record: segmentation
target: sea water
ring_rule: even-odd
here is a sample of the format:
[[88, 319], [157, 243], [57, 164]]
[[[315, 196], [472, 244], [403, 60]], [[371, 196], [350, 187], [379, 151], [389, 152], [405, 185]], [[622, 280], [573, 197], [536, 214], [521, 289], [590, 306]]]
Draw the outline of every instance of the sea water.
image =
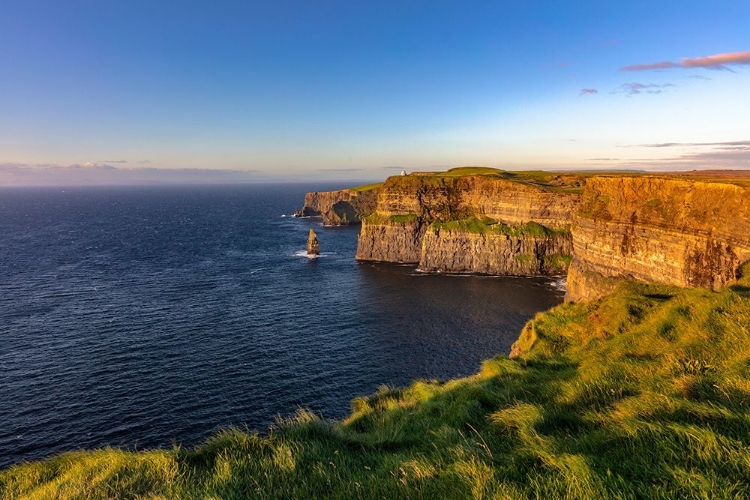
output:
[[[479, 369], [482, 360], [507, 352], [526, 321], [535, 313], [561, 302], [563, 292], [552, 279], [427, 275], [407, 266], [355, 262], [357, 227], [323, 228], [319, 218], [295, 219], [290, 214], [301, 205], [305, 191], [340, 188], [333, 185], [257, 185], [249, 186], [0, 189], [0, 467], [75, 449], [114, 446], [136, 449], [196, 444], [227, 425], [263, 431], [279, 416], [289, 416], [302, 407], [335, 419], [347, 415], [352, 397], [370, 394], [382, 385], [402, 386], [417, 378], [442, 379], [468, 375]], [[317, 259], [307, 258], [304, 251], [309, 228], [317, 231], [322, 253]]]

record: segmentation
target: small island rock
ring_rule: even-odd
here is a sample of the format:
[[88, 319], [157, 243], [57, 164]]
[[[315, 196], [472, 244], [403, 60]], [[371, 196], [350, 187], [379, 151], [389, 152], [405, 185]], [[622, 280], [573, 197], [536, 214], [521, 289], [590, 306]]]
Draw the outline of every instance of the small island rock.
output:
[[319, 255], [320, 251], [319, 243], [315, 231], [312, 229], [310, 229], [307, 244], [307, 255]]

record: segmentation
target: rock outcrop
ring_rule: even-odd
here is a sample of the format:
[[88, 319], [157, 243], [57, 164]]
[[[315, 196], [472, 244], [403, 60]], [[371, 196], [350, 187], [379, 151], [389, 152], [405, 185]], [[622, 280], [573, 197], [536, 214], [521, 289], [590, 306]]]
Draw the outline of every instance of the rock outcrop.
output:
[[309, 231], [309, 234], [307, 242], [307, 255], [320, 255], [320, 249], [319, 242], [316, 234], [312, 227]]
[[305, 203], [307, 213], [322, 213], [327, 224], [346, 224], [362, 220], [356, 256], [358, 260], [416, 264], [423, 271], [529, 276], [567, 273], [567, 301], [591, 300], [607, 294], [625, 279], [687, 287], [703, 287], [715, 290], [735, 280], [742, 262], [750, 260], [750, 175], [732, 171], [671, 174], [557, 174], [541, 172], [510, 172], [472, 167], [442, 172], [424, 172], [391, 177], [382, 185], [365, 193], [348, 190], [326, 193], [308, 193]]
[[626, 176], [606, 175], [589, 179], [574, 221], [573, 234], [574, 259], [569, 271], [566, 299], [572, 301], [593, 299], [607, 294], [623, 279], [657, 282], [685, 287], [702, 287], [718, 289], [736, 278], [740, 264], [750, 258], [750, 187], [725, 181], [690, 180], [676, 176]]
[[483, 233], [473, 233], [465, 230], [445, 229], [430, 227], [423, 236], [419, 267], [422, 271], [448, 271], [456, 273], [475, 273], [493, 275], [527, 276], [564, 274], [571, 260], [572, 248], [572, 238], [570, 234], [531, 235], [527, 234], [511, 235], [490, 231]]
[[304, 207], [295, 213], [296, 217], [322, 216], [324, 226], [340, 226], [360, 223], [361, 219], [372, 213], [375, 209], [379, 185], [365, 189], [348, 189], [326, 192], [306, 192]]
[[427, 227], [424, 222], [411, 217], [384, 217], [376, 213], [362, 220], [362, 225], [358, 239], [358, 243], [356, 255], [356, 260], [402, 263], [419, 263], [422, 245], [422, 238]]
[[[430, 174], [390, 177], [379, 191], [375, 213], [363, 220], [356, 256], [357, 260], [419, 264], [420, 270], [431, 271], [516, 275], [560, 274], [565, 272], [570, 261], [572, 248], [569, 230], [580, 194], [568, 186], [557, 189], [537, 186], [506, 179], [503, 172], [475, 175], [454, 175]], [[534, 232], [518, 229], [529, 223], [536, 224]]]
[[396, 176], [388, 178], [378, 194], [376, 209], [377, 213], [384, 216], [412, 214], [429, 221], [445, 221], [461, 219], [471, 215], [490, 218], [508, 224], [517, 224], [532, 221], [553, 229], [570, 228], [572, 215], [577, 206], [579, 195], [573, 190], [545, 188], [490, 175], [442, 176], [438, 175], [425, 175]]

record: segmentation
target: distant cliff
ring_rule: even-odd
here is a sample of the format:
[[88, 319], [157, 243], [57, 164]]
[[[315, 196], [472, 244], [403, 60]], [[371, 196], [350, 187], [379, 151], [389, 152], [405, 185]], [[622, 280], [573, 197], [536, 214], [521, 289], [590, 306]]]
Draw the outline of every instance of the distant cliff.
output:
[[361, 223], [361, 219], [372, 213], [375, 209], [380, 183], [356, 188], [325, 192], [310, 192], [306, 193], [303, 207], [294, 216], [321, 216], [325, 226], [337, 226]]
[[750, 258], [750, 187], [741, 183], [732, 183], [723, 179], [703, 180], [679, 176], [626, 176], [608, 175], [589, 178], [574, 220], [573, 233], [574, 259], [569, 270], [567, 300], [587, 300], [605, 295], [622, 279], [657, 282], [685, 287], [702, 287], [717, 289], [735, 279], [740, 264]]
[[308, 214], [322, 213], [326, 223], [335, 224], [362, 221], [356, 256], [358, 260], [416, 264], [423, 271], [529, 276], [567, 273], [567, 301], [591, 300], [609, 294], [619, 282], [626, 279], [687, 287], [703, 287], [715, 290], [736, 279], [739, 266], [750, 259], [750, 175], [739, 172], [694, 172], [679, 174], [557, 174], [545, 172], [511, 172], [482, 168], [462, 168], [442, 172], [390, 177], [383, 185], [366, 191], [346, 190], [327, 193], [309, 193], [304, 204]]
[[572, 249], [570, 227], [579, 196], [580, 180], [573, 176], [532, 173], [514, 178], [515, 174], [489, 169], [466, 168], [443, 173], [390, 177], [379, 191], [375, 212], [363, 221], [358, 243], [357, 260], [412, 263], [427, 271], [462, 272], [492, 274], [523, 275], [558, 274], [565, 272], [570, 261]]

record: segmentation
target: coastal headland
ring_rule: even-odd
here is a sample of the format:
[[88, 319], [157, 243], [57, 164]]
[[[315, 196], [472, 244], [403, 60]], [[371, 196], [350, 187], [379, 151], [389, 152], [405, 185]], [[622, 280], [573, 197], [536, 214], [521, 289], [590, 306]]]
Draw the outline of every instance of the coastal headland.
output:
[[4, 498], [650, 498], [748, 498], [750, 489], [750, 266], [750, 177], [730, 172], [695, 172], [675, 174], [512, 172], [473, 168], [391, 177], [382, 184], [329, 193], [308, 193], [301, 216], [322, 215], [326, 224], [361, 222], [357, 260], [410, 263], [428, 272], [566, 276], [568, 285], [566, 303], [537, 315], [522, 329], [510, 355], [487, 360], [476, 375], [451, 381], [420, 380], [405, 388], [384, 387], [374, 395], [353, 400], [350, 417], [335, 422], [302, 410], [261, 435], [236, 429], [222, 431], [197, 448], [133, 452], [111, 449], [67, 453], [45, 461], [16, 465], [0, 473], [0, 496]]

